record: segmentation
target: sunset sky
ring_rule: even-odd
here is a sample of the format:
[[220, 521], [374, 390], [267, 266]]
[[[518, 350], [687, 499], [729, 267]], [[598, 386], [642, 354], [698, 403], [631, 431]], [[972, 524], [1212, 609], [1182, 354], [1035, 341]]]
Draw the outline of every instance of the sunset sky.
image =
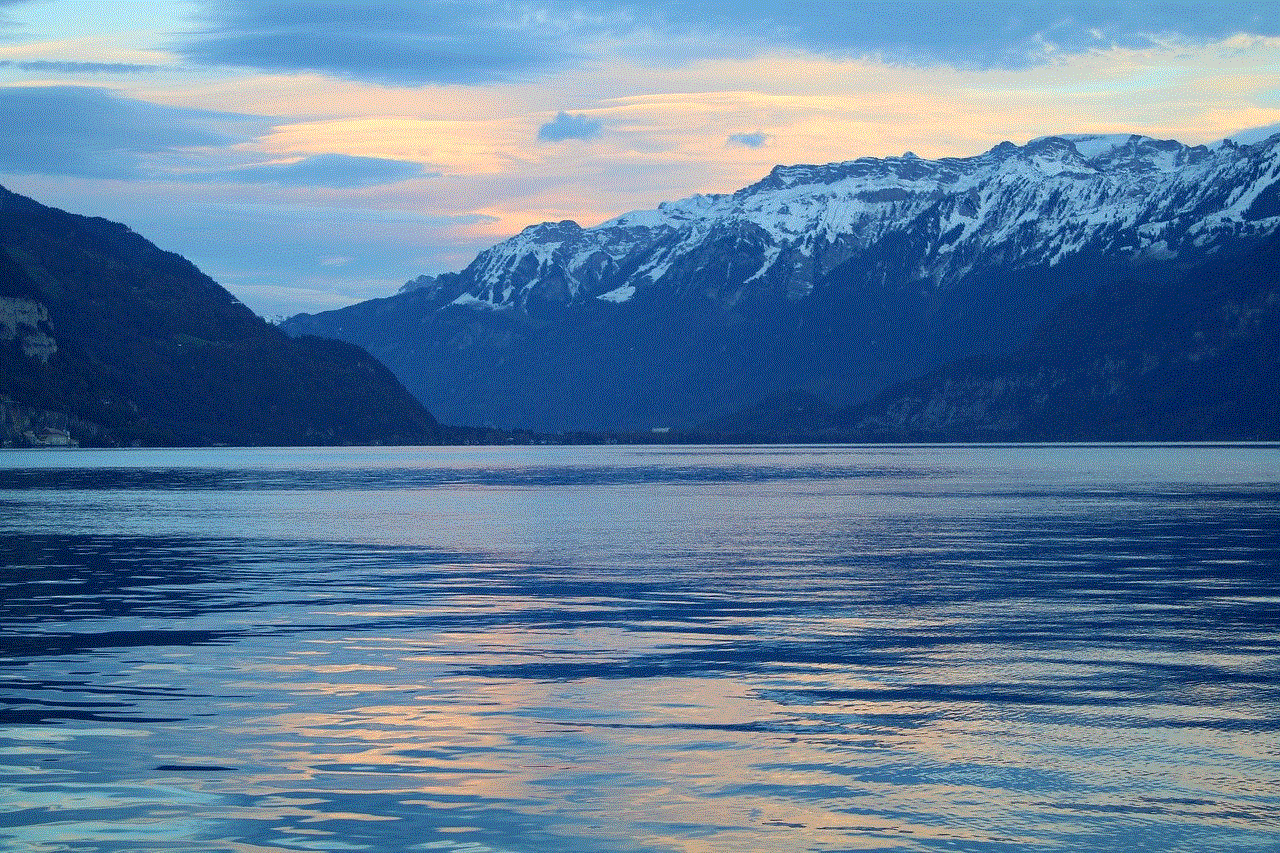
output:
[[477, 251], [539, 221], [570, 218], [589, 226], [620, 213], [701, 192], [729, 192], [757, 179], [775, 164], [818, 163], [912, 151], [924, 157], [978, 154], [998, 143], [1063, 132], [1135, 132], [1197, 144], [1280, 122], [1280, 2], [956, 2], [949, 0], [850, 2], [687, 0], [683, 2], [360, 0], [327, 3], [274, 0], [0, 0], [0, 184], [47, 204], [125, 222], [159, 246], [184, 254], [258, 312], [271, 316], [319, 310], [391, 293], [409, 277], [463, 268]]

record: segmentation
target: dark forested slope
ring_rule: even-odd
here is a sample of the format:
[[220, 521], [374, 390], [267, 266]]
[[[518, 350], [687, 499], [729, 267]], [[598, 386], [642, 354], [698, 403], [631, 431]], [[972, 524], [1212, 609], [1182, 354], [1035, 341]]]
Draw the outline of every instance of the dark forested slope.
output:
[[432, 442], [440, 436], [435, 420], [379, 362], [352, 344], [307, 337], [292, 339], [257, 316], [183, 257], [161, 250], [120, 223], [66, 213], [0, 188], [0, 440], [20, 444], [67, 429], [78, 442], [96, 444], [299, 444]]
[[1114, 280], [1066, 301], [1039, 328], [1025, 347], [1009, 357], [967, 360], [890, 389], [864, 405], [842, 413], [834, 427], [829, 419], [813, 428], [838, 431], [854, 438], [880, 440], [1280, 440], [1280, 234], [1272, 234], [1246, 249], [1222, 254], [1188, 269], [1164, 268], [1164, 275]]

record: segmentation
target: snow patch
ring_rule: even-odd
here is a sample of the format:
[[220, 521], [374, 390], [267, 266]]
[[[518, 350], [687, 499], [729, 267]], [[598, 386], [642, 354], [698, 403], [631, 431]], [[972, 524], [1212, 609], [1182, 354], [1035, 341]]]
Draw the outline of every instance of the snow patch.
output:
[[463, 307], [472, 307], [493, 310], [497, 310], [506, 307], [494, 303], [490, 301], [481, 299], [468, 292], [461, 295], [448, 304]]
[[[1059, 137], [1072, 143], [1082, 158], [1088, 162], [1119, 149], [1126, 147], [1136, 135], [1130, 134], [1066, 134]], [[1137, 136], [1139, 140], [1148, 138]]]
[[636, 288], [631, 285], [624, 285], [608, 292], [597, 296], [596, 298], [605, 301], [620, 304], [628, 301], [636, 294]]

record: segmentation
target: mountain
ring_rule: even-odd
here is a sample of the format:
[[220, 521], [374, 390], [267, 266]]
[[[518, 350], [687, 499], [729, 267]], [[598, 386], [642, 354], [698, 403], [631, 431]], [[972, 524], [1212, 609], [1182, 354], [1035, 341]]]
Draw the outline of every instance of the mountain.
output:
[[1014, 353], [1062, 301], [1112, 281], [1167, 279], [1222, 252], [1232, 253], [1280, 226], [1280, 135], [1252, 144], [1192, 146], [1140, 136], [1075, 135], [1040, 138], [1022, 146], [1003, 143], [976, 157], [927, 160], [916, 157], [864, 158], [830, 165], [776, 167], [763, 180], [729, 195], [699, 195], [583, 228], [571, 221], [536, 225], [483, 252], [461, 272], [417, 279], [395, 296], [284, 322], [287, 332], [340, 338], [358, 344], [384, 361], [410, 390], [447, 421], [554, 430], [586, 429], [641, 430], [703, 423], [787, 394], [811, 395], [822, 406], [846, 407], [958, 359]]
[[1280, 440], [1280, 236], [1280, 231], [1242, 250], [1222, 253], [1174, 277], [1107, 282], [1090, 292], [1067, 300], [1034, 334], [1026, 346], [1010, 357], [969, 359], [892, 388], [859, 407], [817, 418], [777, 407], [756, 415], [740, 433], [791, 434], [881, 441]]
[[421, 443], [439, 440], [440, 430], [432, 416], [373, 358], [352, 344], [311, 337], [292, 338], [265, 322], [181, 256], [162, 251], [120, 223], [66, 213], [0, 188], [0, 439], [7, 444], [64, 443], [70, 438], [82, 444], [308, 444]]

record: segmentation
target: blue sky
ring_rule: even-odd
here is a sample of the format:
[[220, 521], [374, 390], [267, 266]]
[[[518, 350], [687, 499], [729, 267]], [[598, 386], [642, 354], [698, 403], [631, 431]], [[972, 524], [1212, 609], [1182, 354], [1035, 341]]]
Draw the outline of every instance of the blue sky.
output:
[[57, 207], [122, 220], [163, 247], [186, 255], [261, 313], [280, 316], [388, 294], [409, 277], [461, 268], [478, 251], [534, 222], [570, 218], [589, 225], [625, 211], [700, 192], [732, 192], [779, 163], [824, 162], [913, 151], [922, 156], [973, 155], [996, 144], [1060, 132], [1139, 132], [1196, 143], [1280, 121], [1280, 2], [957, 2], [953, 0], [854, 2], [604, 2], [600, 0], [351, 0], [321, 3], [284, 0], [0, 0], [0, 183]]

